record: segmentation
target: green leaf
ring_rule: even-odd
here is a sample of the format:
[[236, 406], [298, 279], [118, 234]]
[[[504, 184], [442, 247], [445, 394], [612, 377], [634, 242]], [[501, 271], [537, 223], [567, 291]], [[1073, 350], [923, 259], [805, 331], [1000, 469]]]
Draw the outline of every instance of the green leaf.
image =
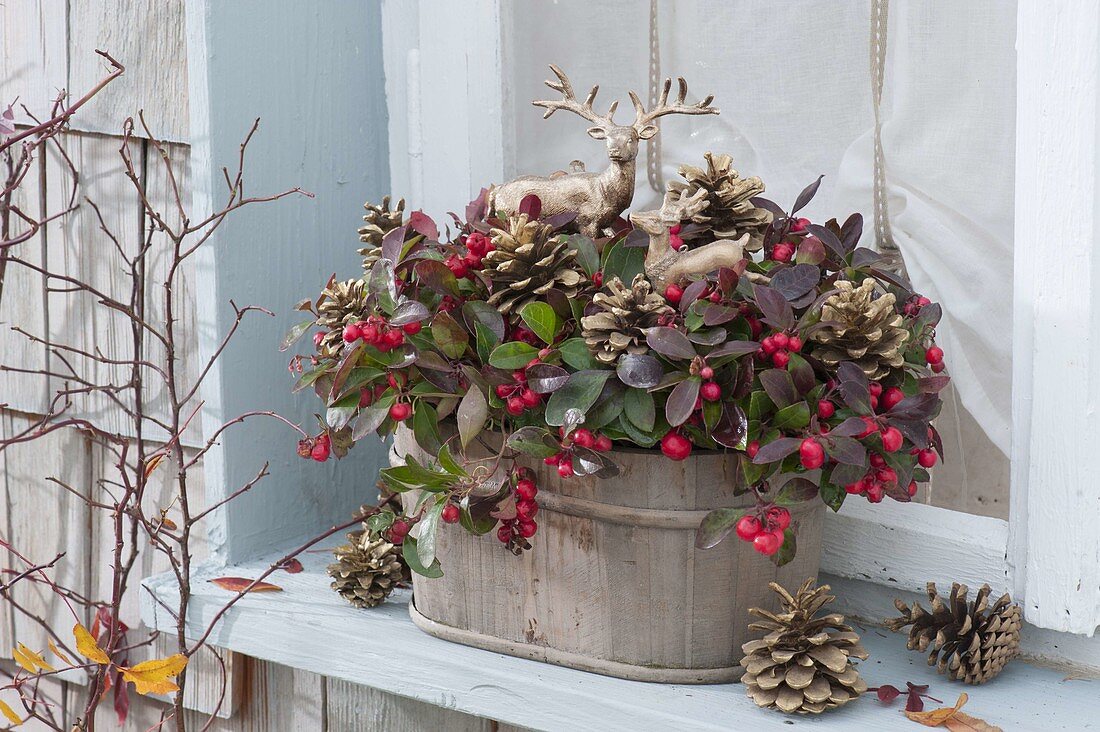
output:
[[809, 480], [795, 477], [789, 480], [782, 486], [775, 500], [777, 504], [785, 506], [791, 506], [815, 498], [819, 492], [818, 486]]
[[845, 489], [839, 486], [830, 482], [821, 484], [819, 495], [824, 503], [835, 512], [839, 511], [847, 495]]
[[534, 358], [538, 356], [538, 349], [526, 343], [518, 341], [510, 341], [497, 346], [490, 355], [489, 364], [497, 368], [508, 370], [513, 370], [523, 368]]
[[652, 394], [643, 389], [629, 388], [624, 397], [624, 413], [627, 419], [635, 426], [644, 432], [649, 432], [653, 429], [656, 415], [655, 404]]
[[642, 247], [627, 247], [621, 242], [614, 245], [606, 257], [603, 268], [605, 282], [614, 276], [619, 278], [626, 286], [630, 286], [635, 276], [644, 271], [646, 249]]
[[475, 322], [474, 327], [475, 327], [476, 347], [479, 359], [483, 362], [488, 362], [493, 349], [500, 343], [499, 339], [493, 331], [481, 322]]
[[796, 430], [804, 428], [809, 425], [810, 419], [810, 412], [808, 404], [803, 401], [789, 406], [782, 409], [777, 413], [771, 423], [774, 428], [782, 430]]
[[427, 452], [433, 454], [438, 452], [442, 441], [438, 428], [438, 418], [435, 408], [425, 400], [421, 400], [417, 405], [412, 418], [412, 425], [415, 439], [418, 445]]
[[447, 445], [443, 445], [438, 451], [437, 459], [441, 467], [447, 472], [460, 477], [468, 477], [467, 473], [455, 460]]
[[772, 557], [772, 561], [778, 566], [783, 566], [793, 560], [795, 556], [797, 548], [796, 543], [796, 535], [797, 525], [793, 523], [785, 532], [784, 541], [779, 550]]
[[604, 385], [613, 372], [604, 370], [586, 370], [573, 373], [565, 385], [553, 393], [546, 405], [545, 416], [547, 424], [554, 426], [561, 426], [565, 420], [565, 414], [568, 409], [577, 409], [583, 413], [587, 412], [599, 397]]
[[357, 392], [345, 396], [328, 407], [325, 418], [326, 425], [332, 430], [338, 430], [346, 426], [354, 415], [359, 405], [360, 396]]
[[520, 314], [521, 318], [531, 331], [545, 343], [552, 344], [557, 333], [560, 323], [557, 315], [549, 304], [539, 301], [533, 301], [524, 306]]
[[437, 536], [442, 512], [447, 503], [446, 495], [440, 495], [429, 508], [419, 523], [419, 532], [417, 540], [417, 554], [422, 566], [431, 566], [435, 561]]
[[369, 516], [366, 522], [368, 528], [372, 535], [377, 536], [390, 527], [393, 523], [396, 517], [394, 512], [387, 510], [383, 510]]
[[315, 369], [305, 372], [295, 383], [292, 389], [292, 393], [296, 393], [315, 383], [316, 381], [329, 372], [328, 366], [322, 365]]
[[317, 322], [311, 319], [297, 324], [290, 328], [285, 335], [279, 347], [280, 352], [288, 350], [296, 342]]
[[558, 347], [564, 362], [568, 365], [577, 370], [595, 369], [600, 367], [600, 363], [594, 359], [587, 346], [581, 338], [570, 338], [561, 343]]
[[418, 543], [416, 539], [410, 536], [406, 536], [402, 543], [402, 554], [411, 571], [430, 578], [438, 578], [444, 576], [438, 560], [434, 560], [429, 567], [424, 567], [419, 558]]
[[549, 457], [558, 453], [560, 448], [551, 444], [546, 438], [550, 437], [550, 433], [545, 429], [534, 426], [526, 426], [515, 431], [507, 438], [507, 445], [516, 450], [540, 458]]
[[471, 385], [459, 404], [456, 415], [461, 444], [464, 449], [482, 430], [488, 417], [488, 403], [484, 394], [476, 385]]
[[464, 328], [447, 312], [438, 312], [433, 319], [430, 328], [432, 337], [438, 348], [447, 356], [454, 359], [462, 357], [468, 345], [469, 337]]
[[764, 391], [753, 391], [750, 396], [748, 415], [749, 420], [760, 421], [774, 409], [774, 404]]
[[704, 518], [697, 529], [695, 544], [696, 548], [703, 549], [708, 549], [717, 545], [730, 534], [739, 519], [746, 514], [746, 510], [731, 508], [720, 508], [710, 511]]
[[599, 268], [600, 258], [593, 241], [588, 237], [580, 234], [571, 236], [567, 240], [567, 245], [577, 253], [576, 261], [590, 278]]

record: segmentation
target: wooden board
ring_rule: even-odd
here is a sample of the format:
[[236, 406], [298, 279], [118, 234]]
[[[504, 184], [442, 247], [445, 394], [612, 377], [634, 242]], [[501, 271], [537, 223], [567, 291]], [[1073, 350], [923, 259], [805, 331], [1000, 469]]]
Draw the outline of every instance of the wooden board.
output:
[[[66, 41], [66, 3], [53, 0], [5, 0], [0, 6], [0, 110], [17, 99], [40, 118], [44, 118], [59, 91], [67, 87], [68, 60]], [[32, 122], [17, 105], [17, 121]]]
[[[68, 82], [72, 93], [79, 96], [106, 75], [107, 63], [94, 54], [95, 49], [104, 49], [126, 67], [125, 73], [81, 110], [74, 120], [74, 129], [117, 135], [121, 132], [123, 121], [143, 110], [154, 136], [176, 142], [189, 141], [189, 112], [183, 0], [68, 0], [70, 77]], [[144, 134], [138, 125], [138, 135]]]

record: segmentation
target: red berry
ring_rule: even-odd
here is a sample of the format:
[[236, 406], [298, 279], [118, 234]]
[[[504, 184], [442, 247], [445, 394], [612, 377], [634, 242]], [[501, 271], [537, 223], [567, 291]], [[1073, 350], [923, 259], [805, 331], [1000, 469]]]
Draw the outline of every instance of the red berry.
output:
[[856, 437], [861, 439], [870, 435], [878, 431], [878, 424], [870, 417], [864, 416], [860, 418], [864, 421], [866, 426], [865, 430]]
[[831, 402], [826, 400], [818, 401], [817, 410], [817, 414], [820, 419], [829, 419], [833, 417], [835, 413], [835, 405]]
[[612, 440], [605, 435], [601, 435], [596, 438], [596, 441], [593, 447], [596, 451], [602, 452], [606, 452], [612, 449]]
[[930, 366], [931, 370], [935, 373], [941, 373], [945, 368], [945, 363], [939, 362], [940, 363], [931, 364]]
[[700, 369], [699, 376], [704, 380], [709, 380], [713, 379], [714, 373], [714, 369], [708, 366], [704, 366]]
[[776, 344], [774, 335], [770, 335], [761, 340], [761, 348], [766, 355], [770, 356], [778, 350], [778, 345]]
[[859, 494], [863, 492], [864, 488], [862, 481], [858, 481], [855, 483], [844, 485], [846, 493], [851, 494]]
[[595, 444], [595, 437], [591, 431], [584, 428], [580, 428], [575, 431], [572, 436], [574, 443], [581, 447], [590, 448]]
[[880, 402], [884, 409], [888, 410], [903, 400], [905, 395], [899, 387], [891, 387], [882, 394]]
[[372, 403], [374, 399], [374, 395], [372, 389], [362, 389], [359, 402], [359, 407], [364, 407], [368, 406]]
[[783, 507], [778, 506], [774, 506], [768, 510], [767, 515], [770, 524], [776, 528], [782, 530], [787, 529], [791, 522], [791, 518], [789, 510]]
[[797, 352], [801, 350], [803, 343], [801, 339], [797, 336], [791, 336], [788, 341], [787, 349], [791, 352]]
[[776, 261], [781, 262], [788, 262], [791, 258], [794, 252], [794, 248], [790, 245], [785, 243], [780, 243], [773, 248], [771, 258]]
[[460, 517], [460, 512], [458, 507], [453, 504], [448, 504], [442, 509], [441, 518], [445, 523], [452, 524], [458, 522]]
[[379, 335], [378, 326], [369, 323], [364, 326], [360, 326], [361, 339], [369, 343], [374, 344], [377, 342]]
[[869, 399], [870, 406], [873, 411], [877, 411], [879, 403], [879, 396], [871, 395]]
[[923, 307], [931, 304], [931, 300], [924, 296], [919, 296], [917, 299], [916, 304], [921, 307]]
[[878, 503], [882, 501], [885, 495], [885, 487], [880, 483], [875, 483], [867, 488], [867, 497], [870, 502], [874, 503]]
[[410, 405], [406, 403], [396, 403], [390, 407], [389, 414], [390, 418], [398, 422], [403, 421], [409, 417], [412, 412], [412, 409]]
[[755, 457], [759, 451], [760, 447], [760, 442], [757, 440], [753, 440], [746, 445], [746, 453], [750, 459]]
[[871, 453], [869, 457], [869, 461], [871, 466], [875, 468], [881, 468], [886, 467], [886, 463], [885, 458], [881, 455], [877, 453]]
[[564, 453], [560, 453], [544, 458], [544, 464], [549, 465], [558, 465], [560, 461], [564, 455]]
[[541, 395], [530, 389], [524, 389], [521, 393], [519, 397], [525, 407], [529, 408], [533, 408], [537, 406], [541, 403]]
[[771, 336], [775, 345], [778, 349], [787, 349], [789, 341], [789, 337], [786, 333], [778, 332]]
[[324, 441], [318, 440], [311, 450], [310, 457], [317, 462], [326, 462], [330, 455], [330, 445], [328, 441]]
[[789, 362], [790, 358], [789, 354], [784, 351], [777, 351], [772, 356], [772, 361], [775, 367], [780, 368], [785, 368]]
[[315, 348], [320, 348], [323, 341], [325, 337], [325, 333], [321, 332], [318, 332], [313, 335], [313, 341]]
[[603, 282], [603, 275], [602, 271], [597, 271], [592, 275], [591, 279], [593, 283], [596, 287], [601, 287]]
[[711, 380], [701, 385], [700, 394], [703, 399], [709, 402], [720, 400], [722, 393], [720, 386]]
[[825, 452], [821, 444], [814, 438], [805, 438], [800, 445], [799, 451], [801, 464], [808, 470], [820, 468], [824, 464]]
[[385, 335], [386, 341], [391, 347], [396, 347], [402, 345], [405, 341], [405, 334], [399, 329], [389, 330]]
[[497, 529], [497, 539], [503, 543], [507, 543], [513, 538], [513, 532], [510, 526], [503, 524]]
[[721, 293], [716, 290], [710, 293], [707, 298], [710, 302], [717, 303], [721, 301], [722, 297]]
[[497, 396], [502, 399], [505, 399], [514, 391], [515, 387], [510, 384], [500, 384], [495, 387], [494, 391]]
[[933, 450], [929, 449], [919, 450], [918, 457], [918, 463], [925, 468], [931, 468], [937, 463], [937, 453]]
[[525, 538], [530, 538], [537, 533], [537, 523], [534, 521], [527, 521], [521, 520], [519, 523], [519, 533]]
[[664, 295], [666, 301], [673, 305], [677, 305], [681, 300], [684, 292], [682, 288], [675, 284], [670, 284], [665, 288]]
[[798, 218], [794, 220], [793, 219], [790, 230], [793, 232], [800, 232], [805, 230], [811, 223], [809, 219], [805, 218]]
[[735, 530], [739, 538], [745, 541], [752, 541], [763, 529], [760, 521], [756, 516], [750, 515], [745, 515], [740, 518], [736, 524]]
[[918, 486], [915, 480], [909, 483], [907, 490], [910, 497], [914, 497], [918, 489]]
[[517, 416], [521, 415], [526, 410], [523, 401], [517, 397], [512, 397], [506, 400], [506, 410], [510, 415]]
[[761, 554], [768, 556], [774, 555], [779, 549], [783, 542], [783, 532], [766, 531], [759, 534], [753, 539], [753, 545], [755, 550]]
[[517, 503], [516, 506], [517, 515], [522, 519], [532, 519], [536, 514], [538, 510], [538, 504], [531, 500], [522, 500]]
[[468, 274], [468, 266], [462, 259], [454, 255], [452, 255], [445, 260], [445, 265], [449, 268], [456, 278], [465, 278]]
[[574, 473], [572, 458], [566, 457], [559, 462], [557, 466], [559, 476], [565, 478], [572, 477]]
[[402, 330], [407, 334], [414, 335], [420, 332], [422, 328], [422, 324], [419, 321], [415, 322], [408, 323], [402, 326]]
[[869, 390], [871, 395], [877, 397], [882, 395], [883, 389], [882, 385], [877, 382], [870, 382], [869, 386]]
[[942, 362], [944, 357], [944, 353], [942, 349], [933, 345], [926, 350], [925, 357], [928, 364], [937, 364]]
[[403, 519], [397, 519], [392, 523], [390, 530], [392, 536], [396, 539], [396, 543], [398, 543], [409, 533], [410, 527], [409, 523]]
[[902, 445], [903, 437], [900, 431], [894, 427], [887, 427], [882, 434], [882, 438], [883, 448], [888, 452], [896, 452]]
[[534, 499], [538, 491], [536, 484], [531, 479], [522, 479], [517, 482], [515, 490], [517, 496], [522, 500], [528, 501]]
[[362, 335], [358, 326], [353, 323], [345, 326], [342, 333], [342, 337], [345, 342], [351, 343], [360, 339]]
[[883, 468], [876, 471], [876, 477], [878, 482], [884, 484], [893, 484], [897, 482], [897, 473], [891, 468]]
[[661, 439], [661, 450], [667, 457], [673, 460], [680, 461], [686, 459], [690, 454], [692, 450], [692, 445], [690, 441], [678, 433], [670, 431]]

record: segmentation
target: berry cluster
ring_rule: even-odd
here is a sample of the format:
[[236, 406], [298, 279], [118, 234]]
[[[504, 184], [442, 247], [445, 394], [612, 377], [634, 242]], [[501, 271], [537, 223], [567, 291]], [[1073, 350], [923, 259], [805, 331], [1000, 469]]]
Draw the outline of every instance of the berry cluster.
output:
[[574, 473], [573, 460], [573, 447], [580, 447], [594, 450], [600, 452], [606, 452], [612, 450], [612, 440], [605, 435], [599, 435], [585, 428], [579, 428], [567, 435], [564, 427], [559, 430], [561, 437], [561, 451], [554, 455], [544, 458], [544, 464], [556, 466], [558, 474], [564, 478], [572, 477]]
[[326, 431], [314, 437], [308, 437], [299, 441], [298, 446], [298, 453], [300, 457], [307, 459], [311, 459], [318, 462], [324, 462], [328, 460], [331, 454], [331, 442], [329, 434]]
[[759, 507], [755, 513], [747, 514], [741, 517], [736, 524], [735, 530], [739, 538], [747, 542], [752, 542], [754, 549], [761, 554], [768, 556], [774, 555], [778, 551], [785, 541], [785, 531], [790, 526], [791, 518], [789, 510], [780, 506], [773, 505]]
[[350, 344], [362, 340], [383, 352], [387, 352], [404, 344], [406, 334], [412, 335], [418, 333], [421, 329], [421, 324], [417, 322], [408, 323], [402, 326], [391, 326], [381, 317], [377, 315], [372, 315], [363, 321], [359, 321], [346, 325], [342, 333], [343, 342]]
[[[541, 362], [539, 358], [534, 358], [522, 369], [518, 369], [512, 372], [512, 382], [498, 385], [494, 388], [496, 396], [505, 401], [505, 409], [509, 415], [520, 416], [526, 411], [539, 407], [542, 402], [542, 395], [536, 392], [529, 387], [526, 374], [526, 369]], [[549, 354], [549, 349], [545, 349], [538, 355], [543, 356]]]
[[793, 242], [783, 241], [776, 244], [773, 248], [770, 257], [772, 260], [785, 263], [790, 261], [794, 257], [796, 246]]
[[931, 304], [931, 299], [920, 295], [914, 294], [906, 301], [903, 307], [903, 313], [908, 317], [916, 317], [920, 312], [923, 307]]
[[497, 538], [516, 554], [531, 547], [527, 540], [537, 534], [538, 526], [534, 518], [538, 514], [539, 507], [535, 498], [538, 492], [533, 471], [525, 467], [518, 467], [513, 475], [514, 480], [513, 495], [517, 512], [514, 518], [502, 519], [497, 530]]
[[495, 248], [490, 238], [479, 232], [474, 232], [467, 236], [464, 243], [467, 251], [465, 255], [452, 254], [445, 259], [445, 264], [458, 279], [470, 277], [470, 270], [478, 270], [482, 268], [484, 256]]
[[397, 518], [383, 534], [383, 538], [390, 543], [397, 545], [401, 544], [410, 531], [414, 522], [412, 523], [404, 518]]
[[779, 331], [765, 337], [761, 342], [761, 347], [757, 352], [758, 359], [762, 361], [770, 359], [776, 368], [785, 368], [790, 360], [790, 353], [798, 352], [803, 348], [803, 343], [800, 337]]

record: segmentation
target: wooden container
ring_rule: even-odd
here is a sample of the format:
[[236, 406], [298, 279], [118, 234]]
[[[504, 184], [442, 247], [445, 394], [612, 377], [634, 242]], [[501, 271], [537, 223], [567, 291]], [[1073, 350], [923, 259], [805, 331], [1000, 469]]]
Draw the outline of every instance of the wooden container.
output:
[[[747, 609], [756, 606], [779, 609], [770, 581], [792, 588], [818, 573], [824, 505], [816, 500], [792, 509], [792, 520], [799, 523], [796, 559], [779, 568], [734, 535], [708, 551], [694, 548], [695, 529], [710, 508], [751, 506], [751, 496], [734, 497], [731, 489], [736, 460], [730, 453], [696, 451], [687, 461], [673, 462], [657, 451], [617, 450], [610, 454], [622, 470], [616, 479], [560, 478], [552, 467], [528, 462], [538, 475], [538, 531], [531, 540], [532, 550], [517, 557], [506, 551], [493, 533], [477, 538], [456, 525], [441, 524], [436, 548], [445, 575], [434, 580], [413, 574], [414, 601], [408, 606], [415, 624], [430, 635], [488, 650], [628, 679], [668, 683], [727, 683], [740, 678], [741, 644], [749, 639]], [[420, 461], [427, 460], [407, 430], [397, 432], [392, 459], [410, 453]]]

